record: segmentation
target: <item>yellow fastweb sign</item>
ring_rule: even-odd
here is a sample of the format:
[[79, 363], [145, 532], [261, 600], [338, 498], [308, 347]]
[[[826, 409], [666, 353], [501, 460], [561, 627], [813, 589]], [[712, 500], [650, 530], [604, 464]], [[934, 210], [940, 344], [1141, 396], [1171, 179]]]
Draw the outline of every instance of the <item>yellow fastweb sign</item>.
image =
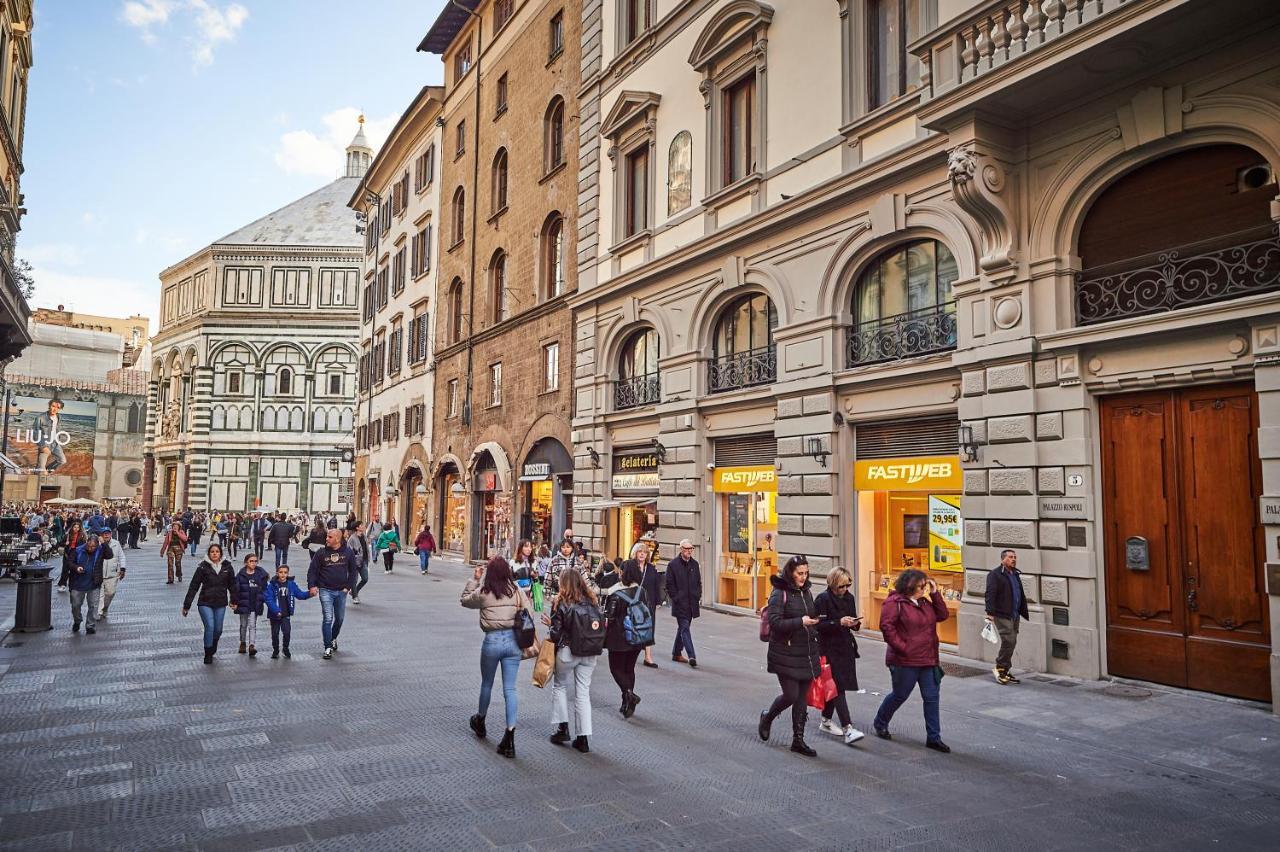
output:
[[716, 468], [714, 472], [713, 487], [714, 492], [740, 493], [755, 492], [776, 492], [777, 488], [776, 472], [772, 465], [752, 466]]
[[937, 456], [872, 460], [862, 460], [855, 462], [855, 489], [861, 491], [904, 491], [961, 492], [963, 487], [962, 473], [959, 457]]

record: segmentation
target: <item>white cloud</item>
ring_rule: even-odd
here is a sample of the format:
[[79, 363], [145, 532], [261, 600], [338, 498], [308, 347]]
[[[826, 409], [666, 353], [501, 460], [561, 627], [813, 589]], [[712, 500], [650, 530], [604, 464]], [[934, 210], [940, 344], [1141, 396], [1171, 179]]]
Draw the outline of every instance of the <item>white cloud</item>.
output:
[[129, 26], [138, 30], [143, 41], [149, 45], [157, 42], [156, 28], [167, 24], [181, 12], [190, 18], [195, 33], [186, 39], [192, 46], [192, 57], [197, 67], [213, 63], [215, 46], [233, 41], [249, 16], [249, 11], [244, 5], [234, 2], [221, 6], [209, 0], [126, 0], [121, 7], [121, 19]]
[[22, 245], [17, 252], [18, 256], [31, 262], [34, 268], [51, 264], [62, 266], [80, 266], [83, 261], [79, 246], [67, 243], [48, 243], [45, 244]]
[[[274, 157], [276, 163], [285, 173], [333, 177], [341, 173], [345, 162], [345, 149], [356, 133], [360, 111], [354, 107], [344, 107], [326, 114], [320, 119], [324, 129], [318, 132], [308, 129], [296, 129], [283, 134], [280, 138]], [[363, 128], [371, 146], [376, 152], [394, 126], [397, 116], [393, 115], [378, 119], [367, 119]]]

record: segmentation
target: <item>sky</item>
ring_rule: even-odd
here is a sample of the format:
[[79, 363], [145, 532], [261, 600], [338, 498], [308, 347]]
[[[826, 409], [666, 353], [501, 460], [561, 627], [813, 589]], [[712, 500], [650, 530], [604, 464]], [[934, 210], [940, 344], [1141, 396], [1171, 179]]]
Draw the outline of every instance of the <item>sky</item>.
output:
[[376, 148], [423, 85], [441, 83], [439, 58], [415, 50], [445, 0], [37, 0], [22, 180], [26, 209], [15, 255], [32, 263], [36, 285], [32, 307], [56, 307], [109, 316], [148, 315], [157, 331], [160, 272], [215, 240], [342, 175], [345, 148], [356, 132], [359, 113], [367, 115], [366, 134]]

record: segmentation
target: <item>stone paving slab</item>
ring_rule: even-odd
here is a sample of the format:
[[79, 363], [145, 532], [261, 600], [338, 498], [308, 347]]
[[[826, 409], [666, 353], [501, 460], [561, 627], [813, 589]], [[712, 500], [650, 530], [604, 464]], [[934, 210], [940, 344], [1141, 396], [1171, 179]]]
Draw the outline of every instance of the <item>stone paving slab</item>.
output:
[[[787, 752], [782, 721], [769, 745], [755, 737], [755, 717], [776, 691], [752, 619], [710, 612], [694, 623], [700, 666], [695, 672], [658, 654], [660, 670], [639, 669], [640, 710], [630, 721], [617, 714], [618, 695], [602, 659], [593, 682], [594, 734], [589, 756], [548, 744], [550, 695], [529, 683], [530, 665], [521, 666], [516, 761], [504, 760], [465, 726], [476, 702], [480, 635], [476, 613], [457, 606], [467, 569], [439, 560], [425, 579], [405, 557], [391, 576], [376, 570], [359, 606], [350, 605], [336, 659], [320, 660], [318, 603], [299, 602], [291, 660], [270, 660], [268, 629], [255, 660], [235, 653], [239, 619], [229, 615], [217, 664], [201, 664], [200, 620], [179, 615], [183, 587], [166, 585], [158, 554], [132, 552], [130, 574], [97, 635], [70, 634], [67, 596], [54, 595], [54, 632], [8, 636], [0, 645], [0, 849], [352, 850], [780, 849], [1273, 849], [1280, 834], [1280, 720], [1258, 706], [1163, 689], [1030, 676], [1018, 687], [1002, 687], [958, 659], [943, 684], [943, 727], [952, 755], [925, 751], [919, 699], [914, 697], [894, 719], [894, 742], [869, 738], [851, 749], [821, 734], [811, 712], [809, 738], [820, 756], [809, 760]], [[882, 644], [866, 639], [859, 674], [867, 693], [849, 696], [855, 723], [865, 731], [888, 683]], [[660, 649], [670, 641], [673, 621], [664, 609], [656, 618]], [[0, 583], [0, 622], [13, 608], [12, 584]], [[489, 728], [501, 730], [502, 692], [496, 687]]]

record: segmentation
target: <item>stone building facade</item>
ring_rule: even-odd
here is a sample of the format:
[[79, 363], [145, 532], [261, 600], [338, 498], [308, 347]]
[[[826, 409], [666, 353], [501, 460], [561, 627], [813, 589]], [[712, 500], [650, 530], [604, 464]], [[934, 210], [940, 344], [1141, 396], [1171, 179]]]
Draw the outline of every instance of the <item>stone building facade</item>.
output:
[[442, 548], [474, 560], [511, 549], [520, 537], [539, 541], [558, 538], [569, 525], [574, 488], [570, 441], [572, 319], [567, 300], [576, 289], [575, 236], [578, 191], [576, 118], [578, 109], [581, 10], [577, 0], [538, 0], [522, 3], [475, 1], [445, 6], [418, 49], [441, 55], [445, 68], [440, 202], [442, 206], [434, 358], [435, 377], [432, 438], [431, 520]]
[[1267, 588], [1268, 563], [1279, 562], [1280, 381], [1270, 374], [1280, 362], [1280, 215], [1276, 39], [1280, 19], [1269, 3], [1141, 2], [885, 2], [858, 0], [768, 5], [754, 0], [583, 2], [579, 284], [575, 308], [575, 530], [610, 555], [647, 533], [667, 558], [683, 536], [696, 541], [707, 604], [746, 611], [764, 604], [768, 577], [790, 554], [806, 554], [817, 578], [837, 564], [852, 569], [860, 609], [875, 630], [886, 591], [905, 568], [923, 568], [938, 580], [953, 616], [939, 634], [963, 655], [992, 659], [993, 649], [979, 638], [986, 573], [1006, 547], [1016, 549], [1031, 610], [1014, 666], [1081, 677], [1126, 676], [1271, 702], [1280, 686], [1275, 620], [1280, 617], [1280, 578]]
[[358, 299], [363, 242], [347, 204], [373, 154], [359, 136], [348, 149], [346, 176], [216, 241], [162, 272], [161, 322], [155, 338], [149, 392], [144, 503], [158, 507], [245, 510], [261, 505], [289, 509], [348, 511], [350, 507], [359, 320]]
[[442, 133], [438, 125], [443, 89], [425, 86], [399, 119], [348, 204], [364, 217], [365, 237], [361, 300], [360, 392], [357, 403], [355, 508], [361, 518], [397, 519], [405, 535], [419, 528], [427, 516], [427, 486], [432, 429], [433, 387], [432, 355], [434, 338], [433, 316], [436, 311], [436, 264], [440, 190], [439, 161]]
[[26, 208], [21, 186], [29, 73], [33, 65], [32, 32], [35, 23], [32, 0], [16, 0], [0, 6], [0, 359], [13, 358], [32, 342], [28, 329], [30, 308], [15, 276], [15, 243]]

